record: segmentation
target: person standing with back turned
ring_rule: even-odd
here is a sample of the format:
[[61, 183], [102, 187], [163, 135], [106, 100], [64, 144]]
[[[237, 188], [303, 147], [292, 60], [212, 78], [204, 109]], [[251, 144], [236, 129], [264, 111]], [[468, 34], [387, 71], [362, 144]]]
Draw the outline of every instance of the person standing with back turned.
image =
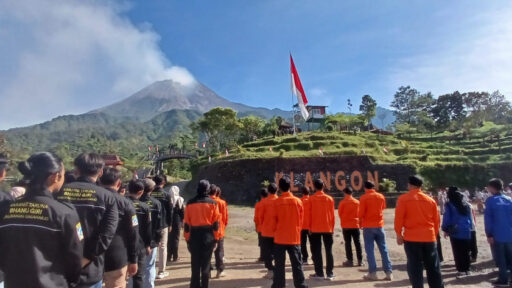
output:
[[32, 155], [27, 161], [19, 163], [18, 169], [29, 183], [27, 191], [24, 197], [11, 204], [7, 208], [5, 217], [0, 216], [0, 249], [1, 253], [0, 262], [0, 267], [5, 273], [5, 285], [9, 288], [25, 287], [36, 288], [73, 287], [78, 281], [80, 277], [82, 257], [82, 242], [83, 238], [82, 229], [77, 213], [73, 206], [56, 201], [53, 196], [63, 186], [65, 170], [61, 159], [51, 153], [43, 152]]
[[429, 196], [422, 192], [421, 188], [423, 184], [423, 180], [418, 176], [411, 176], [409, 179], [409, 192], [399, 197], [395, 212], [395, 222], [394, 226], [397, 237], [397, 245], [403, 245], [407, 256], [407, 269], [410, 282], [413, 288], [419, 288], [423, 287], [423, 266], [426, 270], [429, 287], [434, 288], [440, 288], [444, 287], [440, 269], [440, 263], [437, 251], [437, 236], [439, 233], [440, 220], [439, 213], [436, 202]]
[[302, 268], [302, 257], [300, 247], [300, 240], [303, 218], [303, 208], [301, 200], [293, 195], [290, 191], [291, 183], [289, 176], [285, 175], [279, 180], [279, 188], [281, 192], [281, 196], [273, 203], [274, 208], [271, 212], [272, 226], [274, 233], [274, 249], [275, 267], [272, 288], [282, 288], [286, 287], [285, 278], [285, 270], [286, 254], [287, 252], [292, 266], [293, 279], [295, 288], [307, 288], [304, 275]]
[[374, 243], [376, 243], [381, 255], [383, 269], [386, 275], [385, 280], [389, 281], [393, 280], [392, 270], [392, 266], [386, 244], [386, 237], [384, 229], [384, 222], [383, 213], [386, 206], [386, 198], [375, 190], [375, 184], [369, 180], [364, 183], [365, 193], [360, 199], [360, 204], [359, 217], [362, 224], [365, 247], [369, 269], [369, 273], [363, 277], [365, 280], [374, 281], [378, 280], [377, 273], [377, 267], [374, 252]]
[[310, 211], [309, 218], [311, 238], [312, 254], [315, 270], [315, 274], [311, 275], [310, 278], [315, 279], [324, 279], [322, 252], [322, 239], [324, 244], [326, 259], [326, 280], [334, 281], [333, 267], [334, 269], [334, 260], [332, 252], [334, 227], [335, 223], [334, 201], [332, 197], [323, 192], [324, 184], [321, 179], [315, 179], [313, 184], [317, 192], [311, 196], [309, 200]]
[[358, 217], [359, 209], [359, 201], [352, 196], [353, 191], [351, 187], [346, 187], [343, 191], [345, 196], [343, 200], [339, 202], [338, 211], [340, 222], [345, 243], [345, 249], [347, 260], [342, 265], [345, 267], [354, 267], [354, 262], [351, 244], [352, 240], [355, 246], [358, 263], [356, 264], [360, 267], [363, 266], [362, 255], [362, 250], [360, 240], [360, 222]]
[[104, 165], [104, 161], [100, 155], [93, 153], [81, 153], [74, 161], [75, 169], [75, 173], [78, 177], [77, 181], [64, 185], [62, 189], [56, 196], [57, 200], [71, 204], [75, 207], [80, 218], [84, 234], [84, 260], [82, 273], [78, 287], [83, 288], [101, 288], [104, 269], [104, 255], [116, 233], [119, 217], [117, 203], [112, 193], [96, 185], [97, 180], [102, 174]]
[[272, 226], [274, 221], [272, 218], [274, 208], [274, 204], [277, 199], [277, 187], [275, 183], [268, 184], [267, 190], [269, 194], [262, 202], [260, 206], [259, 214], [259, 222], [261, 226], [262, 243], [262, 247], [264, 255], [265, 267], [267, 271], [265, 278], [269, 279], [273, 279], [274, 267], [273, 263], [274, 243], [274, 227]]
[[487, 190], [493, 195], [487, 199], [485, 211], [485, 230], [489, 243], [494, 249], [494, 254], [496, 263], [499, 269], [499, 279], [493, 284], [498, 287], [508, 287], [509, 283], [509, 269], [512, 265], [512, 200], [510, 197], [503, 195], [503, 181], [500, 179], [491, 179], [488, 184]]
[[208, 288], [211, 269], [211, 257], [217, 242], [221, 236], [219, 230], [221, 218], [217, 203], [212, 199], [208, 197], [210, 189], [210, 183], [206, 180], [201, 180], [198, 185], [196, 197], [189, 200], [185, 208], [184, 231], [185, 236], [191, 257], [191, 277], [190, 288]]

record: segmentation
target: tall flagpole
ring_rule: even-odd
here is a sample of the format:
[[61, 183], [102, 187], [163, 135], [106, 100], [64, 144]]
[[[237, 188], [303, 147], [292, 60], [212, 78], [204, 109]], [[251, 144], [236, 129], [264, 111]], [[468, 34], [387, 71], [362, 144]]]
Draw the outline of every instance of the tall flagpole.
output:
[[[290, 89], [292, 98], [292, 112], [293, 130], [293, 135], [296, 136], [296, 132], [295, 111], [295, 96], [292, 89]], [[293, 85], [294, 81], [293, 77], [293, 73], [291, 73], [291, 69], [290, 70], [290, 74], [291, 80], [290, 84]], [[290, 56], [291, 57], [291, 51], [289, 53]], [[292, 60], [291, 59], [290, 57], [290, 61]], [[291, 68], [291, 61], [290, 66]], [[291, 86], [290, 88], [292, 88]]]

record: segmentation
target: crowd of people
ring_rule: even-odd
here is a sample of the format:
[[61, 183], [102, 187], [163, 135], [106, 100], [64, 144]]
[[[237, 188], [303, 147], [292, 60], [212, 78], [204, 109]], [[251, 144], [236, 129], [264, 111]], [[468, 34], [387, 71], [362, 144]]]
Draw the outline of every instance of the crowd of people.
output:
[[[289, 255], [295, 287], [307, 287], [302, 265], [309, 265], [308, 241], [315, 273], [309, 275], [309, 279], [334, 281], [333, 237], [335, 224], [335, 204], [333, 198], [325, 193], [323, 181], [319, 178], [313, 181], [314, 192], [308, 187], [300, 187], [301, 199], [294, 197], [290, 192], [290, 178], [285, 174], [279, 181], [278, 186], [272, 183], [260, 192], [260, 200], [255, 207], [254, 222], [259, 239], [260, 253], [259, 261], [263, 262], [267, 271], [266, 278], [273, 279], [272, 288], [285, 287], [284, 263], [285, 251]], [[408, 185], [409, 191], [398, 198], [395, 213], [394, 228], [398, 245], [403, 245], [407, 260], [407, 271], [411, 286], [415, 288], [424, 286], [423, 270], [426, 270], [428, 286], [432, 288], [445, 287], [441, 271], [442, 254], [440, 236], [450, 239], [458, 278], [463, 278], [471, 275], [471, 263], [476, 262], [478, 251], [476, 239], [476, 216], [467, 192], [454, 187], [440, 192], [437, 200], [430, 194], [422, 191], [423, 179], [419, 176], [409, 176]], [[393, 270], [387, 246], [383, 212], [386, 207], [386, 198], [376, 191], [374, 182], [368, 181], [364, 183], [365, 192], [358, 201], [352, 196], [353, 192], [351, 188], [343, 189], [344, 197], [337, 208], [345, 246], [346, 261], [342, 262], [343, 267], [364, 266], [360, 235], [362, 229], [368, 272], [362, 279], [369, 281], [385, 280], [393, 282]], [[498, 287], [508, 287], [510, 283], [510, 267], [512, 267], [512, 199], [505, 194], [503, 180], [491, 178], [485, 190], [490, 194], [486, 200], [485, 211], [485, 231], [496, 265], [499, 270], [499, 278], [493, 284]], [[376, 244], [380, 254], [384, 279], [378, 276], [374, 248]], [[355, 246], [356, 258], [353, 257], [352, 242]], [[326, 258], [324, 271], [323, 253]], [[282, 193], [276, 196], [278, 190]], [[324, 250], [322, 254], [322, 242]]]
[[[24, 190], [17, 195], [0, 192], [0, 287], [145, 287], [155, 287], [155, 280], [169, 277], [166, 265], [171, 261], [179, 261], [178, 248], [182, 228], [191, 258], [190, 288], [208, 287], [211, 271], [216, 268], [218, 278], [224, 277], [224, 239], [228, 218], [227, 202], [221, 199], [221, 188], [202, 179], [198, 184], [196, 196], [185, 203], [177, 186], [168, 186], [164, 175], [122, 182], [121, 172], [115, 168], [105, 167], [103, 159], [96, 153], [82, 153], [75, 159], [73, 173], [67, 173], [62, 160], [52, 153], [40, 152], [17, 164], [17, 168], [24, 177], [20, 185]], [[254, 222], [259, 237], [260, 259], [267, 271], [265, 277], [272, 280], [271, 288], [286, 287], [285, 274], [286, 253], [289, 257], [295, 287], [307, 287], [303, 265], [313, 264], [314, 272], [309, 279], [331, 281], [335, 280], [333, 251], [336, 211], [334, 198], [325, 193], [325, 185], [321, 178], [314, 179], [312, 188], [300, 187], [301, 199], [291, 192], [292, 183], [288, 174], [260, 191], [260, 201], [255, 205]], [[453, 186], [440, 192], [436, 199], [422, 190], [423, 178], [413, 175], [408, 180], [409, 191], [398, 198], [395, 211], [394, 228], [398, 245], [403, 245], [407, 261], [407, 271], [412, 288], [423, 287], [425, 269], [429, 287], [444, 287], [441, 265], [443, 258], [440, 247], [441, 234], [450, 239], [458, 278], [471, 276], [471, 263], [477, 261], [476, 216], [468, 194]], [[345, 244], [346, 259], [342, 267], [368, 266], [368, 271], [362, 278], [367, 281], [393, 281], [393, 266], [389, 254], [384, 224], [385, 197], [377, 191], [373, 182], [365, 181], [363, 194], [357, 201], [350, 187], [343, 189], [344, 197], [337, 208]], [[494, 286], [509, 287], [512, 262], [512, 199], [506, 195], [503, 180], [491, 179], [487, 185], [484, 211], [485, 231], [499, 274]], [[4, 180], [9, 166], [5, 156], [0, 155], [0, 182]], [[380, 277], [374, 252], [376, 244], [380, 255], [384, 277]], [[361, 241], [361, 229], [366, 257], [364, 262]], [[216, 264], [212, 268], [212, 255]]]
[[[21, 287], [86, 287], [97, 288], [140, 287], [149, 288], [155, 287], [155, 280], [169, 277], [166, 267], [166, 263], [179, 261], [178, 247], [182, 228], [191, 256], [191, 287], [208, 287], [211, 256], [214, 251], [218, 278], [224, 276], [224, 252], [223, 244], [224, 230], [228, 222], [227, 203], [220, 198], [221, 190], [218, 186], [210, 185], [206, 180], [199, 183], [198, 195], [186, 204], [177, 186], [166, 187], [166, 176], [160, 175], [143, 179], [135, 179], [123, 184], [121, 172], [115, 168], [105, 167], [102, 157], [94, 153], [82, 153], [75, 159], [73, 173], [67, 173], [61, 159], [53, 153], [43, 152], [32, 155], [16, 167], [24, 177], [19, 187], [24, 191], [15, 197], [12, 193], [0, 192], [0, 248], [2, 252], [0, 259], [0, 287], [14, 288]], [[0, 155], [0, 183], [5, 179], [9, 162], [5, 155]]]

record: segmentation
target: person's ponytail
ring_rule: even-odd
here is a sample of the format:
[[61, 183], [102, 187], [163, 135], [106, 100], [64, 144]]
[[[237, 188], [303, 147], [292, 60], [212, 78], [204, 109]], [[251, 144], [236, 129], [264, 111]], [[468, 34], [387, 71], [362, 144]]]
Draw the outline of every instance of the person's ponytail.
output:
[[27, 194], [33, 193], [31, 191], [36, 191], [43, 190], [47, 188], [47, 181], [49, 176], [62, 170], [62, 161], [59, 157], [52, 153], [46, 152], [39, 152], [31, 156], [25, 161], [18, 163], [18, 169], [24, 176], [23, 180], [28, 184]]

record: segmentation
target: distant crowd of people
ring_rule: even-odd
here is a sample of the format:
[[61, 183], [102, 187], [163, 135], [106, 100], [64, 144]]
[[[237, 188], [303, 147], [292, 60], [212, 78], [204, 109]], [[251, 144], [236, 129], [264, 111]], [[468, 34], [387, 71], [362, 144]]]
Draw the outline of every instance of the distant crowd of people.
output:
[[[285, 174], [279, 181], [278, 186], [272, 183], [260, 192], [260, 200], [255, 207], [254, 222], [259, 239], [260, 253], [259, 261], [263, 262], [267, 270], [266, 278], [273, 279], [272, 288], [285, 287], [285, 252], [289, 255], [295, 287], [307, 287], [302, 265], [310, 265], [307, 242], [309, 241], [315, 273], [309, 275], [309, 279], [331, 281], [335, 279], [333, 249], [333, 238], [335, 223], [335, 204], [333, 198], [324, 192], [324, 183], [320, 178], [313, 180], [314, 192], [307, 187], [300, 187], [301, 198], [294, 197], [290, 190], [290, 178]], [[444, 287], [440, 264], [443, 260], [440, 237], [440, 233], [450, 239], [457, 272], [457, 278], [463, 278], [471, 275], [471, 263], [477, 262], [478, 248], [476, 238], [476, 216], [470, 201], [469, 193], [453, 187], [440, 191], [437, 199], [432, 195], [422, 191], [423, 179], [419, 176], [410, 176], [408, 183], [409, 191], [398, 198], [395, 213], [394, 228], [398, 245], [403, 245], [407, 259], [407, 271], [411, 286], [415, 288], [422, 287], [424, 282], [423, 270], [426, 270], [428, 286], [432, 288]], [[385, 280], [393, 282], [393, 270], [386, 242], [386, 234], [384, 230], [384, 210], [386, 206], [386, 198], [376, 191], [374, 182], [368, 181], [364, 183], [365, 192], [358, 201], [352, 196], [353, 192], [351, 188], [343, 189], [344, 198], [338, 205], [338, 212], [344, 240], [346, 260], [342, 263], [343, 267], [364, 266], [360, 236], [362, 229], [368, 272], [362, 279], [369, 281]], [[485, 231], [496, 265], [499, 270], [499, 277], [493, 284], [497, 287], [508, 287], [510, 283], [510, 267], [512, 267], [512, 199], [505, 194], [503, 181], [499, 179], [491, 179], [485, 189], [488, 194], [485, 200]], [[377, 245], [382, 261], [382, 267], [385, 277], [381, 279], [377, 274], [377, 265], [374, 253], [374, 245]], [[322, 242], [326, 259], [325, 272], [322, 250]], [[355, 247], [355, 258], [352, 249], [352, 242]]]
[[[23, 287], [89, 287], [93, 288], [134, 287], [155, 288], [155, 280], [169, 277], [166, 265], [179, 260], [178, 248], [182, 228], [191, 256], [191, 287], [208, 287], [211, 257], [214, 250], [218, 277], [224, 276], [224, 265], [223, 244], [224, 230], [228, 222], [227, 203], [220, 198], [221, 189], [204, 181], [199, 182], [198, 195], [185, 204], [177, 186], [166, 187], [166, 176], [160, 175], [143, 179], [133, 179], [123, 185], [121, 172], [115, 168], [105, 167], [102, 157], [94, 153], [83, 153], [74, 160], [74, 171], [67, 174], [62, 160], [52, 153], [42, 152], [31, 156], [25, 161], [19, 163], [17, 168], [24, 177], [14, 190], [21, 193], [0, 193], [0, 287], [14, 288]], [[7, 157], [0, 155], [0, 183], [4, 180], [9, 167]]]

